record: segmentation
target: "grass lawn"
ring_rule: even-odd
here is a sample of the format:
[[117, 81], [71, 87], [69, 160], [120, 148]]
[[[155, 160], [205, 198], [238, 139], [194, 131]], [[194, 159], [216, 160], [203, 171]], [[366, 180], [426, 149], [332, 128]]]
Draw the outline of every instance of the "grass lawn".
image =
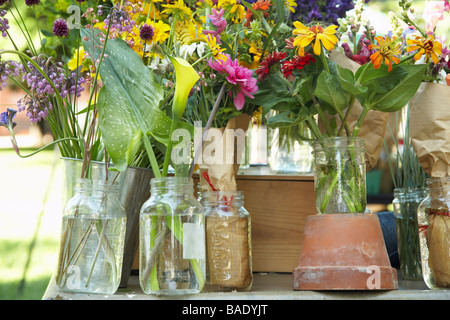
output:
[[[61, 190], [62, 180], [59, 153], [54, 151], [44, 151], [25, 159], [19, 157], [11, 150], [0, 150], [0, 168], [1, 172], [0, 195], [0, 300], [37, 300], [42, 298], [53, 271], [55, 270], [58, 252], [61, 212]], [[26, 150], [20, 151], [24, 154], [31, 152]], [[33, 250], [29, 249], [33, 243]]]

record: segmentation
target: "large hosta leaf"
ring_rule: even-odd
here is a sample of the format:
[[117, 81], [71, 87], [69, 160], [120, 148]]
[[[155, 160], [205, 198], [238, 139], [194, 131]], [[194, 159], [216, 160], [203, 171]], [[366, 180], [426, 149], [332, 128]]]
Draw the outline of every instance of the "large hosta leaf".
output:
[[[104, 85], [99, 95], [98, 115], [100, 128], [105, 146], [116, 168], [120, 171], [125, 169], [139, 148], [142, 143], [142, 139], [147, 139], [150, 134], [158, 141], [167, 145], [171, 120], [158, 106], [163, 97], [163, 89], [155, 82], [151, 71], [143, 63], [139, 55], [132, 50], [125, 41], [119, 39], [107, 40], [105, 52], [106, 56], [100, 67], [100, 77]], [[93, 29], [82, 29], [83, 46], [92, 58], [97, 59], [101, 56], [101, 44], [99, 38], [99, 30]]]

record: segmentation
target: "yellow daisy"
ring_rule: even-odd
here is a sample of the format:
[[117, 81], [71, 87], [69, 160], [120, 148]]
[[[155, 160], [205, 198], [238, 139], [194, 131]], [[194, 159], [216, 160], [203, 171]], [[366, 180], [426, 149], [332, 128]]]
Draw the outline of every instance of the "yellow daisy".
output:
[[406, 48], [407, 52], [418, 50], [414, 57], [415, 60], [418, 60], [425, 54], [427, 62], [430, 57], [435, 64], [439, 63], [439, 57], [442, 52], [442, 44], [438, 41], [436, 41], [434, 35], [430, 35], [426, 38], [415, 35], [415, 39], [407, 40], [407, 45], [411, 45]]
[[207, 42], [210, 49], [215, 60], [219, 60], [226, 61], [227, 59], [226, 55], [221, 54], [226, 50], [221, 48], [220, 47], [217, 43], [217, 41], [215, 37], [210, 34], [207, 34], [206, 38], [206, 42]]
[[171, 4], [161, 5], [166, 9], [162, 11], [163, 14], [167, 14], [171, 16], [177, 16], [179, 20], [192, 20], [193, 13], [191, 9], [185, 5], [183, 0], [177, 0], [173, 3], [175, 4]]
[[293, 31], [293, 35], [297, 35], [294, 40], [293, 45], [299, 48], [303, 48], [307, 47], [310, 43], [314, 41], [313, 48], [315, 55], [320, 55], [322, 46], [327, 50], [333, 50], [338, 41], [337, 37], [335, 36], [337, 25], [332, 25], [326, 28], [325, 29], [318, 24], [309, 28], [308, 28], [298, 21], [293, 23], [295, 28]]

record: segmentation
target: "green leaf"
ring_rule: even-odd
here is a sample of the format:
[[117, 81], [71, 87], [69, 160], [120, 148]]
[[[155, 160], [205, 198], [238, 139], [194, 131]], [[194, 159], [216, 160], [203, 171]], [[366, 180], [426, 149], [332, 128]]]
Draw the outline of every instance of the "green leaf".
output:
[[[100, 67], [100, 77], [104, 85], [99, 95], [98, 108], [99, 125], [106, 148], [116, 168], [120, 171], [125, 170], [144, 138], [150, 133], [157, 141], [167, 144], [171, 120], [164, 112], [159, 109], [159, 104], [163, 97], [163, 89], [154, 82], [153, 74], [143, 63], [139, 55], [132, 50], [125, 41], [118, 39], [106, 41], [105, 58]], [[96, 60], [101, 55], [99, 36], [100, 31], [95, 29], [82, 29], [83, 44], [86, 51]]]
[[318, 78], [317, 85], [314, 94], [316, 97], [328, 103], [334, 110], [328, 110], [331, 111], [342, 111], [348, 106], [350, 98], [350, 93], [346, 92], [341, 88], [339, 78], [336, 76], [326, 71], [322, 71]]
[[342, 89], [350, 93], [350, 94], [357, 95], [367, 92], [368, 88], [367, 86], [360, 87], [356, 85], [355, 76], [353, 72], [351, 70], [338, 66], [337, 69], [337, 73]]
[[[395, 69], [400, 69], [398, 72], [392, 73], [392, 80], [388, 77], [390, 76], [384, 77], [385, 81], [390, 82], [390, 89], [384, 93], [378, 93], [372, 97], [367, 105], [370, 109], [386, 112], [394, 112], [399, 110], [405, 106], [412, 97], [413, 97], [421, 83], [427, 66], [425, 63], [421, 65], [396, 65], [391, 72]], [[395, 85], [391, 86], [393, 82]], [[389, 88], [386, 85], [385, 88]]]

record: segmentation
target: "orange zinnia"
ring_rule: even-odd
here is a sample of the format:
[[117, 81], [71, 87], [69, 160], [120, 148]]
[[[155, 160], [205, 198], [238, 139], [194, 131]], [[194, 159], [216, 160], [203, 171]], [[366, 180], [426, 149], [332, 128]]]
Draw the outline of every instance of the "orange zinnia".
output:
[[375, 49], [376, 51], [370, 57], [375, 69], [379, 69], [384, 59], [385, 64], [388, 65], [388, 71], [391, 71], [393, 67], [392, 63], [398, 64], [401, 60], [395, 55], [400, 55], [401, 53], [400, 51], [401, 43], [396, 41], [396, 39], [394, 36], [391, 40], [387, 35], [385, 39], [384, 37], [378, 36], [374, 38], [378, 42], [378, 46], [374, 44], [369, 46], [369, 50]]

